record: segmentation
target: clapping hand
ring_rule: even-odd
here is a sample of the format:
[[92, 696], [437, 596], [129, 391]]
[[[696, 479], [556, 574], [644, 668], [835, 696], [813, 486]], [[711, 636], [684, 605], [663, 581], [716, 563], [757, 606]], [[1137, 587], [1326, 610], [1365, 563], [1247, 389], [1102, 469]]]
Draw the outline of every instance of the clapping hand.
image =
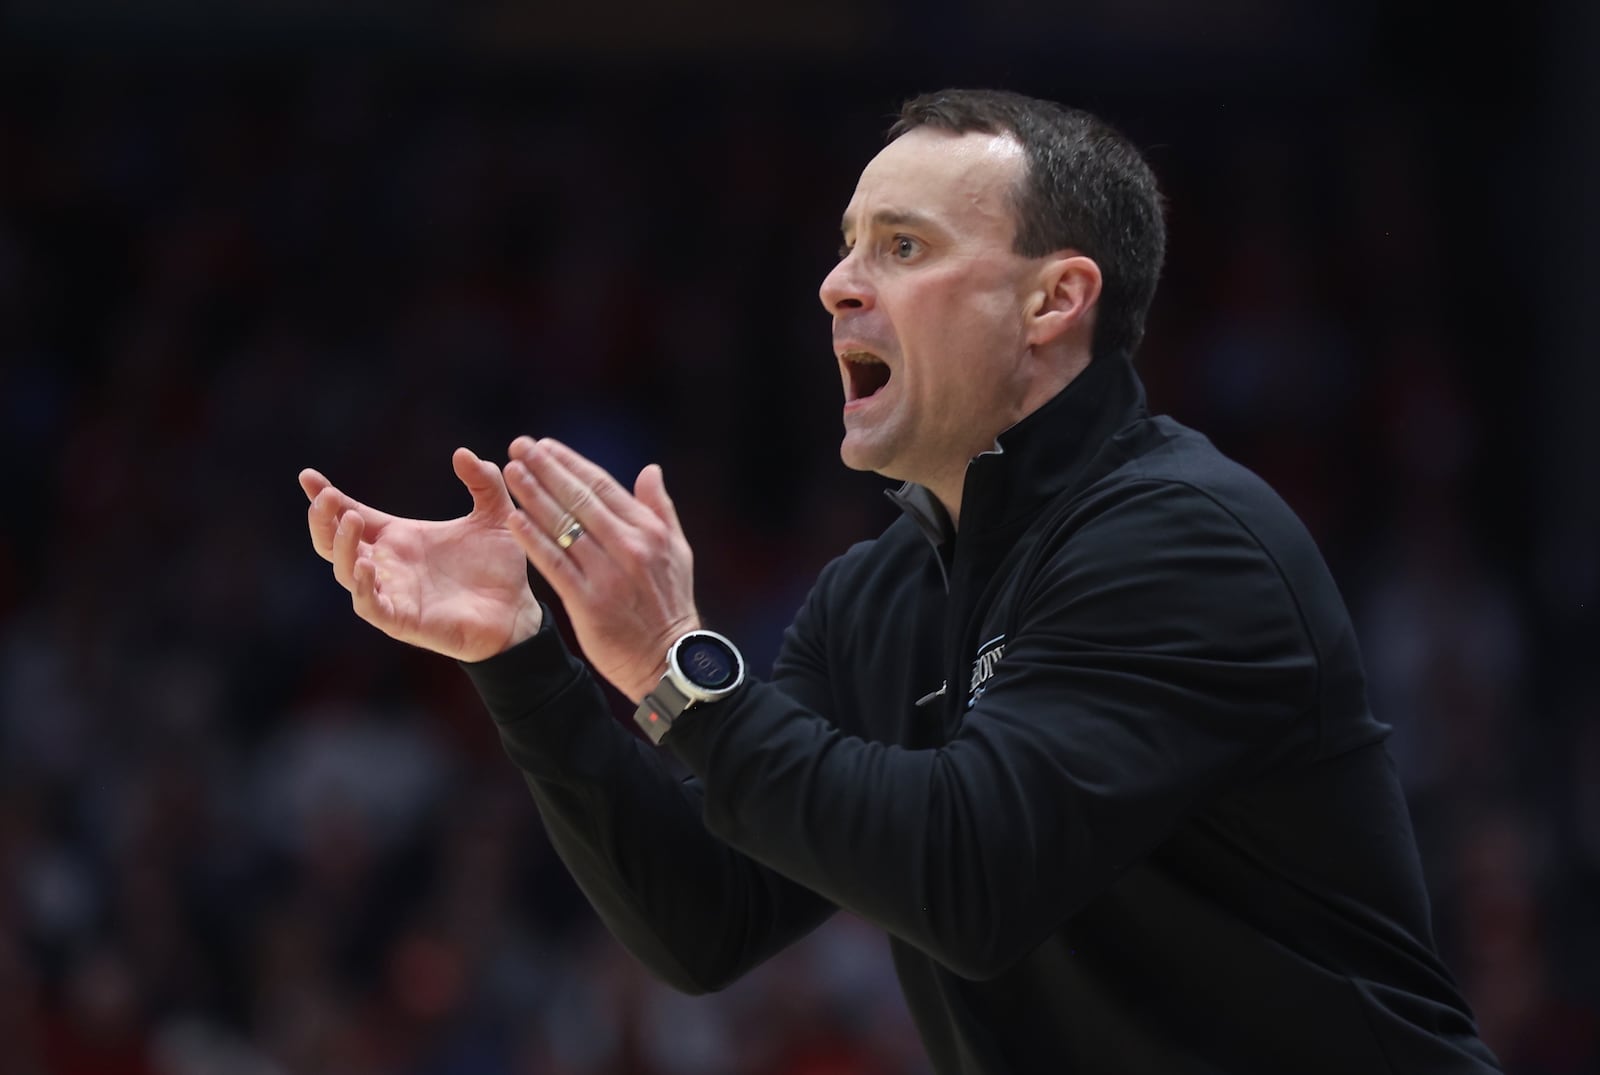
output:
[[333, 565], [334, 578], [350, 593], [356, 614], [397, 640], [465, 661], [484, 660], [533, 635], [540, 627], [542, 611], [530, 588], [524, 551], [505, 523], [513, 507], [499, 470], [463, 447], [453, 455], [454, 470], [473, 498], [470, 513], [450, 521], [424, 521], [391, 516], [348, 497], [314, 469], [303, 470], [298, 478], [310, 502], [308, 522], [314, 550]]
[[631, 493], [600, 467], [556, 440], [519, 437], [510, 446], [511, 459], [503, 473], [521, 509], [508, 522], [527, 558], [561, 598], [580, 646], [594, 668], [635, 703], [659, 683], [669, 646], [685, 632], [701, 626], [693, 596], [693, 557], [657, 464], [643, 468]]
[[645, 467], [631, 494], [600, 467], [556, 441], [518, 437], [503, 472], [463, 447], [453, 454], [454, 470], [473, 497], [469, 514], [446, 522], [394, 517], [348, 497], [314, 469], [300, 472], [300, 483], [309, 499], [308, 521], [314, 550], [332, 564], [335, 578], [351, 595], [355, 613], [392, 637], [466, 662], [493, 657], [537, 632], [543, 615], [527, 579], [529, 561], [562, 600], [582, 650], [596, 670], [634, 702], [656, 686], [668, 647], [681, 634], [701, 625], [693, 600], [693, 557], [657, 465]]

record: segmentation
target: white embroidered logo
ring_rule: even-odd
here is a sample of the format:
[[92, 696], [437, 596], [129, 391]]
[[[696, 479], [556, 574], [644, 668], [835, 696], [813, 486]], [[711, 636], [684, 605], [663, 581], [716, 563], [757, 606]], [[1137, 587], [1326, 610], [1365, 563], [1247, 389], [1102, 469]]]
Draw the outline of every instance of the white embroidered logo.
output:
[[973, 665], [967, 708], [971, 708], [987, 688], [987, 681], [994, 675], [995, 668], [1004, 653], [1005, 634], [1001, 634], [979, 646]]

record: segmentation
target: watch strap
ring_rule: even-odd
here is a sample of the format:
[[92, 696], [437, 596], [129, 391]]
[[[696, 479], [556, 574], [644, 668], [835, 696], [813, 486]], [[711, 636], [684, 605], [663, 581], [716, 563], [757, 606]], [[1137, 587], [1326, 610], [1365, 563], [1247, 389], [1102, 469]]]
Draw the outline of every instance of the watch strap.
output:
[[669, 677], [663, 677], [656, 687], [642, 700], [635, 713], [635, 721], [652, 741], [658, 745], [663, 737], [683, 711], [689, 707], [692, 700], [675, 686]]

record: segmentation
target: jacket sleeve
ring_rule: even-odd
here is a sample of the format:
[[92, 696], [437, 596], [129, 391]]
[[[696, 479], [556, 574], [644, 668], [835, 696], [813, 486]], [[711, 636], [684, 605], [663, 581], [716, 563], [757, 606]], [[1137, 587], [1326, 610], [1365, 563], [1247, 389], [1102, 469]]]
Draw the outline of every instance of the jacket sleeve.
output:
[[505, 750], [522, 771], [553, 846], [609, 930], [659, 978], [678, 989], [696, 994], [721, 988], [824, 920], [835, 908], [824, 899], [726, 845], [707, 831], [701, 819], [702, 794], [698, 779], [683, 780], [668, 767], [668, 759], [616, 722], [588, 667], [568, 652], [546, 609], [545, 626], [535, 637], [488, 661], [463, 665], [493, 717]]
[[727, 843], [899, 937], [967, 978], [993, 977], [1013, 965], [1152, 849], [1217, 789], [1314, 739], [1317, 661], [1290, 588], [1262, 547], [1227, 511], [1196, 490], [1168, 482], [1130, 485], [1047, 552], [992, 678], [953, 739], [938, 749], [913, 750], [852, 737], [769, 686], [758, 683], [676, 725], [663, 742], [705, 783], [705, 824]]

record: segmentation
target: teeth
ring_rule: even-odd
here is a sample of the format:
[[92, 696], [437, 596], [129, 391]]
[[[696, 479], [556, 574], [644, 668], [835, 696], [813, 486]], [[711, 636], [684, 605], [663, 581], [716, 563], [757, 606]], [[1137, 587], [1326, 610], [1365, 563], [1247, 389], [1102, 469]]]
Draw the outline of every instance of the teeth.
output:
[[845, 352], [841, 357], [847, 362], [855, 364], [874, 364], [881, 365], [885, 364], [883, 360], [874, 355], [864, 352], [853, 352]]

